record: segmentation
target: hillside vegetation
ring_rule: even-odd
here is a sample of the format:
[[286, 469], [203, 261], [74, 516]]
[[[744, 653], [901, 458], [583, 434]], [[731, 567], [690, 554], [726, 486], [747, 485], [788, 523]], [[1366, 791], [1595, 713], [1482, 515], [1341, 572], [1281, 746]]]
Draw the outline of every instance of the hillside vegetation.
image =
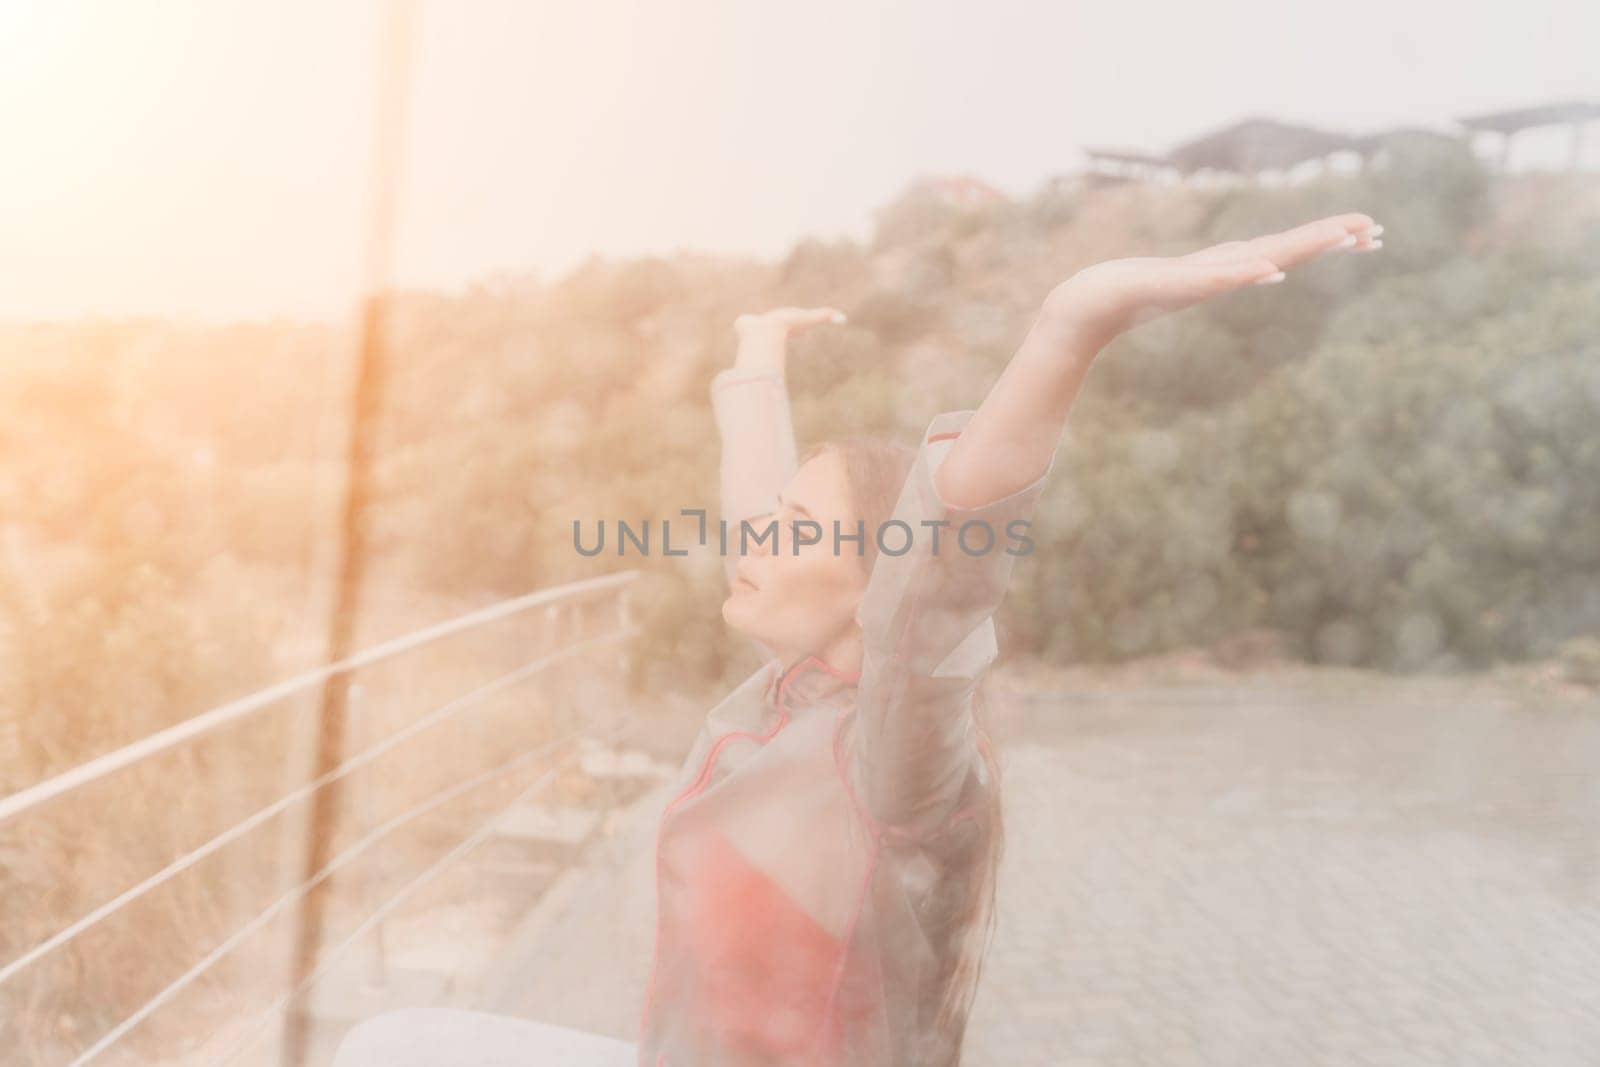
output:
[[[1075, 411], [1032, 531], [1037, 547], [1005, 608], [1006, 650], [1064, 663], [1126, 659], [1269, 627], [1305, 660], [1405, 671], [1469, 668], [1552, 652], [1600, 626], [1600, 184], [1586, 175], [1492, 179], [1466, 154], [1422, 145], [1375, 172], [1287, 187], [1091, 186], [1064, 178], [1021, 200], [974, 209], [946, 206], [919, 185], [883, 209], [871, 243], [802, 241], [779, 263], [695, 256], [588, 264], [556, 282], [502, 276], [457, 294], [405, 292], [393, 297], [373, 580], [379, 604], [408, 596], [423, 606], [481, 602], [627, 565], [649, 569], [637, 681], [657, 686], [702, 682], [748, 666], [719, 622], [720, 578], [714, 557], [584, 558], [573, 549], [572, 521], [670, 519], [683, 507], [715, 506], [717, 447], [706, 395], [710, 376], [731, 361], [735, 315], [777, 304], [837, 304], [851, 324], [804, 338], [790, 366], [801, 443], [844, 434], [889, 433], [912, 439], [936, 411], [977, 406], [1050, 286], [1085, 264], [1116, 255], [1177, 252], [1339, 210], [1362, 209], [1387, 224], [1384, 251], [1314, 264], [1288, 282], [1142, 327], [1103, 354]], [[348, 334], [281, 322], [223, 327], [100, 321], [5, 327], [3, 525], [1, 587], [4, 785], [12, 787], [313, 662], [320, 652], [352, 352]], [[422, 619], [376, 611], [365, 631], [372, 640]]]

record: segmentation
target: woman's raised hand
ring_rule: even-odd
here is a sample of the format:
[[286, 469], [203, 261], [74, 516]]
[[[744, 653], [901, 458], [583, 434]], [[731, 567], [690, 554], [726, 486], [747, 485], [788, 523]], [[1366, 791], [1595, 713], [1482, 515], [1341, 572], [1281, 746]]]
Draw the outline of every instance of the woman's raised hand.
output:
[[847, 320], [842, 311], [829, 307], [810, 308], [780, 307], [758, 314], [741, 314], [735, 321], [735, 331], [742, 335], [748, 332], [775, 331], [787, 334], [802, 331], [812, 326], [825, 323], [842, 324]]
[[1345, 249], [1363, 251], [1379, 248], [1382, 229], [1366, 214], [1352, 213], [1326, 217], [1295, 228], [1246, 240], [1224, 242], [1180, 257], [1137, 257], [1106, 261], [1084, 269], [1056, 287], [1045, 300], [1043, 316], [1072, 335], [1075, 343], [1094, 353], [1133, 326], [1246, 286], [1282, 282], [1288, 271], [1332, 251]]
[[788, 338], [818, 325], [827, 324], [843, 324], [847, 319], [842, 311], [831, 307], [808, 308], [780, 307], [758, 314], [743, 314], [736, 319], [734, 325], [738, 340], [737, 366], [753, 369], [781, 371], [784, 367]]

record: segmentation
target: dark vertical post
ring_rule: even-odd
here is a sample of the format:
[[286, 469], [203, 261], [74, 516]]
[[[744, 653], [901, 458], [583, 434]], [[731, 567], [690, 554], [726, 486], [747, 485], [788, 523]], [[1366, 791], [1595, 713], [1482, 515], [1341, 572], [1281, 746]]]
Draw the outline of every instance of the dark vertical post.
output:
[[[382, 398], [387, 319], [386, 290], [390, 282], [396, 211], [416, 17], [416, 0], [388, 0], [383, 6], [383, 37], [380, 48], [377, 126], [374, 137], [365, 271], [348, 448], [348, 476], [340, 524], [342, 538], [327, 658], [334, 663], [351, 655], [367, 561], [366, 526]], [[316, 968], [330, 884], [324, 881], [302, 897], [296, 917], [288, 1003], [279, 1061], [287, 1067], [301, 1067], [307, 1060], [311, 1021], [308, 1012], [308, 980]], [[343, 761], [349, 678], [330, 676], [321, 692], [312, 779], [328, 774]], [[301, 883], [315, 877], [328, 864], [340, 815], [342, 782], [334, 781], [313, 796]]]

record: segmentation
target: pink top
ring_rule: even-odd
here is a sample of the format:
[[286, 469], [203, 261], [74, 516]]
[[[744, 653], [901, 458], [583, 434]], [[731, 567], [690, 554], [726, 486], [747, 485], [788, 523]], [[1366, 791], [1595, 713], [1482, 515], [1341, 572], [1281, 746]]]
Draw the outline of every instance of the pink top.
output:
[[[860, 675], [842, 674], [812, 655], [781, 676], [773, 657], [711, 710], [686, 760], [662, 818], [657, 841], [657, 931], [655, 957], [641, 1025], [640, 1062], [645, 1067], [710, 1067], [767, 1064], [950, 1064], [960, 1055], [932, 1024], [941, 991], [936, 980], [958, 939], [946, 901], [963, 893], [987, 779], [971, 718], [971, 695], [996, 654], [992, 614], [1002, 597], [1016, 557], [1008, 553], [1007, 523], [1030, 516], [1049, 471], [1022, 491], [977, 509], [950, 508], [935, 491], [933, 474], [973, 411], [938, 414], [927, 429], [893, 516], [915, 532], [910, 552], [877, 557], [861, 607], [865, 651]], [[721, 509], [734, 537], [739, 520], [769, 513], [797, 465], [788, 401], [782, 376], [730, 370], [717, 375], [710, 392], [722, 442]], [[970, 556], [954, 542], [962, 522], [985, 520], [997, 535], [992, 551]], [[922, 521], [948, 520], [936, 554]]]

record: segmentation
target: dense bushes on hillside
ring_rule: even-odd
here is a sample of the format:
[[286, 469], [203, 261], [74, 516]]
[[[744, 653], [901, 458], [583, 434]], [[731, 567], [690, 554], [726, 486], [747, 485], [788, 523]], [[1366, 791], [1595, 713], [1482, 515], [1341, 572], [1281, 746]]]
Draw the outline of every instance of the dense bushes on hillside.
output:
[[1487, 665], [1495, 659], [1552, 655], [1567, 636], [1600, 630], [1600, 365], [1600, 281], [1557, 281], [1517, 310], [1430, 338], [1407, 334], [1367, 343], [1330, 340], [1226, 409], [1103, 434], [1077, 423], [1062, 478], [1069, 488], [1041, 506], [1039, 572], [1027, 611], [1035, 637], [1052, 655], [1067, 659], [1114, 657], [1209, 641], [1240, 628], [1265, 624], [1284, 631], [1307, 659], [1405, 670]]
[[[915, 434], [936, 411], [976, 406], [1025, 331], [1044, 292], [1077, 268], [1114, 255], [1173, 253], [1343, 209], [1365, 209], [1388, 226], [1383, 253], [1317, 262], [1282, 287], [1246, 293], [1136, 330], [1104, 352], [1072, 417], [1056, 479], [1040, 505], [1040, 556], [1024, 564], [1006, 617], [1016, 648], [1068, 659], [1134, 656], [1265, 624], [1282, 629], [1307, 658], [1406, 669], [1541, 654], [1596, 627], [1595, 355], [1600, 194], [1583, 176], [1490, 180], [1462, 149], [1399, 146], [1389, 168], [1282, 188], [1093, 187], [1058, 179], [1027, 200], [962, 209], [915, 190], [885, 209], [872, 242], [804, 240], [777, 264], [688, 255], [619, 263], [595, 260], [553, 284], [502, 276], [458, 294], [403, 293], [393, 297], [373, 582], [452, 600], [486, 600], [636, 562], [653, 572], [641, 665], [662, 683], [741, 668], [716, 616], [721, 590], [714, 559], [587, 560], [572, 549], [573, 520], [666, 518], [715, 501], [716, 442], [705, 390], [731, 356], [737, 314], [783, 303], [840, 305], [852, 322], [801, 340], [790, 366], [801, 443], [851, 433]], [[112, 558], [148, 576], [137, 586], [206, 615], [234, 609], [257, 630], [305, 602], [329, 556], [330, 509], [340, 485], [349, 335], [282, 324], [216, 328], [100, 323], [10, 329], [6, 395], [20, 414], [3, 432], [12, 461], [0, 491], [8, 512], [10, 626], [83, 615], [83, 577]], [[226, 560], [281, 603], [215, 605], [217, 560]], [[180, 718], [228, 687], [219, 680], [200, 693], [169, 692], [129, 728]], [[151, 606], [99, 599], [108, 626], [163, 625]], [[13, 647], [3, 679], [13, 695], [37, 683]], [[82, 692], [56, 691], [53, 701], [96, 700], [87, 671]], [[183, 638], [180, 627], [149, 637], [152, 650]], [[247, 674], [305, 665], [267, 657]]]

